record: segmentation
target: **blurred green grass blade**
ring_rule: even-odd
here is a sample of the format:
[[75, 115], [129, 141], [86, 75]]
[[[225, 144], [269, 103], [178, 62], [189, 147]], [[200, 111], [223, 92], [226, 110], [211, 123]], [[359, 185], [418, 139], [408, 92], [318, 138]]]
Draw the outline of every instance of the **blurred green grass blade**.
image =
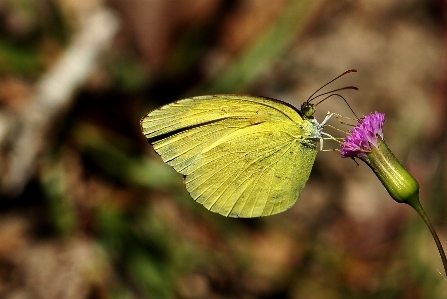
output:
[[119, 59], [109, 66], [109, 71], [113, 80], [114, 88], [121, 90], [128, 93], [136, 92], [142, 89], [148, 80], [148, 76], [145, 71], [141, 63], [130, 57], [120, 57]]
[[198, 27], [199, 28], [194, 27], [187, 29], [186, 33], [180, 36], [172, 53], [168, 57], [168, 59], [163, 67], [163, 75], [169, 77], [173, 77], [183, 73], [187, 73], [188, 69], [192, 68], [197, 61], [206, 53], [208, 46], [204, 37], [208, 28]]
[[[96, 220], [99, 237], [111, 256], [121, 263], [126, 274], [140, 293], [144, 294], [145, 298], [172, 298], [170, 293], [172, 289], [171, 277], [172, 259], [169, 244], [163, 237], [167, 232], [162, 233], [159, 229], [152, 227], [150, 219], [141, 219], [136, 215], [126, 215], [121, 211], [108, 205], [104, 205], [98, 208]], [[147, 234], [141, 234], [139, 227], [133, 223], [146, 221], [148, 227]]]
[[274, 24], [263, 34], [243, 53], [228, 66], [224, 72], [220, 73], [218, 77], [214, 79], [212, 83], [200, 85], [187, 93], [191, 95], [196, 95], [200, 93], [209, 94], [230, 93], [237, 93], [246, 90], [261, 73], [271, 66], [277, 58], [284, 54], [288, 48], [297, 38], [305, 27], [308, 18], [319, 5], [322, 1], [304, 0], [291, 0], [284, 8], [282, 13]]
[[83, 124], [77, 127], [75, 131], [75, 138], [77, 142], [82, 145], [84, 152], [109, 174], [122, 180], [127, 183], [143, 187], [156, 189], [167, 188], [178, 184], [179, 180], [179, 176], [172, 168], [167, 166], [160, 160], [153, 159], [146, 157], [132, 157], [127, 154], [125, 150], [127, 142], [121, 136], [112, 136], [91, 125]]
[[113, 286], [109, 293], [110, 299], [134, 299], [135, 297], [130, 287], [126, 285], [120, 281], [117, 281]]
[[72, 234], [76, 227], [76, 217], [74, 204], [71, 202], [69, 194], [67, 194], [66, 181], [66, 174], [61, 163], [55, 163], [57, 164], [47, 166], [43, 172], [43, 176], [41, 180], [41, 185], [47, 199], [49, 208], [48, 212], [53, 226], [60, 235], [67, 236]]
[[121, 211], [115, 208], [105, 205], [100, 207], [96, 210], [95, 219], [96, 229], [100, 239], [105, 246], [109, 249], [109, 255], [116, 258], [121, 256], [129, 242], [128, 239], [132, 232], [129, 222]]
[[130, 257], [128, 264], [128, 270], [131, 277], [135, 281], [142, 292], [147, 298], [172, 298], [171, 289], [172, 291], [171, 279], [169, 279], [169, 266], [157, 263], [152, 257], [144, 252], [140, 252], [135, 250]]
[[32, 77], [36, 75], [43, 70], [43, 62], [40, 57], [38, 52], [35, 48], [31, 46], [23, 47], [23, 45], [16, 45], [10, 41], [0, 37], [0, 73], [7, 73], [25, 77]]

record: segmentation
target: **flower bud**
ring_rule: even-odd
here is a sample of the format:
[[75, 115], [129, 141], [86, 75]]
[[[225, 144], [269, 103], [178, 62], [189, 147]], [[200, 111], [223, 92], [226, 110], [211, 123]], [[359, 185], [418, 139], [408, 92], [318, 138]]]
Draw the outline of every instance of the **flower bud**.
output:
[[379, 179], [390, 195], [394, 200], [400, 203], [406, 203], [413, 198], [418, 196], [419, 186], [418, 182], [414, 178], [400, 163], [385, 143], [383, 139], [380, 138], [377, 142], [377, 147], [373, 146], [370, 152], [365, 155], [362, 159], [373, 171]]

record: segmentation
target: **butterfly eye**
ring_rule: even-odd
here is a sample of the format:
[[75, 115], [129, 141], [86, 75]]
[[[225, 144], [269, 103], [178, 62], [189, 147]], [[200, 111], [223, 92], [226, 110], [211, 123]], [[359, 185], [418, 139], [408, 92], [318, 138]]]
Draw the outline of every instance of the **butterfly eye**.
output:
[[316, 110], [313, 104], [307, 103], [309, 102], [304, 102], [301, 106], [301, 112], [304, 117], [308, 118], [312, 118]]

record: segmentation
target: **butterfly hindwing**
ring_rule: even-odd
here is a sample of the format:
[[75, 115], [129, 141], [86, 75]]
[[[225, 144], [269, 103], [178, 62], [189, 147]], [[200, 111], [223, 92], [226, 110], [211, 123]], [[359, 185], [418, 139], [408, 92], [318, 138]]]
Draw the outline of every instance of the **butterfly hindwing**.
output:
[[190, 166], [190, 171], [185, 180], [187, 189], [193, 198], [210, 210], [226, 216], [239, 217], [252, 217], [265, 216], [282, 212], [293, 205], [307, 180], [317, 152], [316, 148], [301, 144], [298, 138], [289, 133], [294, 131], [294, 126], [287, 124], [283, 124], [282, 128], [289, 131], [278, 130], [272, 131], [268, 122], [241, 130], [240, 134], [235, 134], [224, 141], [201, 153]]

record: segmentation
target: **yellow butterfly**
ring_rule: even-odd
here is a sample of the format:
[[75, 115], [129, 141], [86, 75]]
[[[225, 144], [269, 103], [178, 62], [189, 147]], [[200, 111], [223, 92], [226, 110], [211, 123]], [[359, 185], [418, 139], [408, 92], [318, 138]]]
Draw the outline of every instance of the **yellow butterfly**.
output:
[[210, 95], [183, 99], [164, 106], [149, 113], [140, 120], [142, 132], [164, 162], [171, 166], [178, 172], [184, 175], [186, 187], [192, 198], [211, 211], [230, 217], [253, 217], [266, 216], [282, 212], [294, 204], [308, 179], [318, 151], [316, 142], [323, 139], [322, 129], [331, 115], [328, 115], [320, 124], [313, 116], [315, 110], [314, 105], [307, 101], [298, 109], [287, 103], [269, 98], [241, 95]]

